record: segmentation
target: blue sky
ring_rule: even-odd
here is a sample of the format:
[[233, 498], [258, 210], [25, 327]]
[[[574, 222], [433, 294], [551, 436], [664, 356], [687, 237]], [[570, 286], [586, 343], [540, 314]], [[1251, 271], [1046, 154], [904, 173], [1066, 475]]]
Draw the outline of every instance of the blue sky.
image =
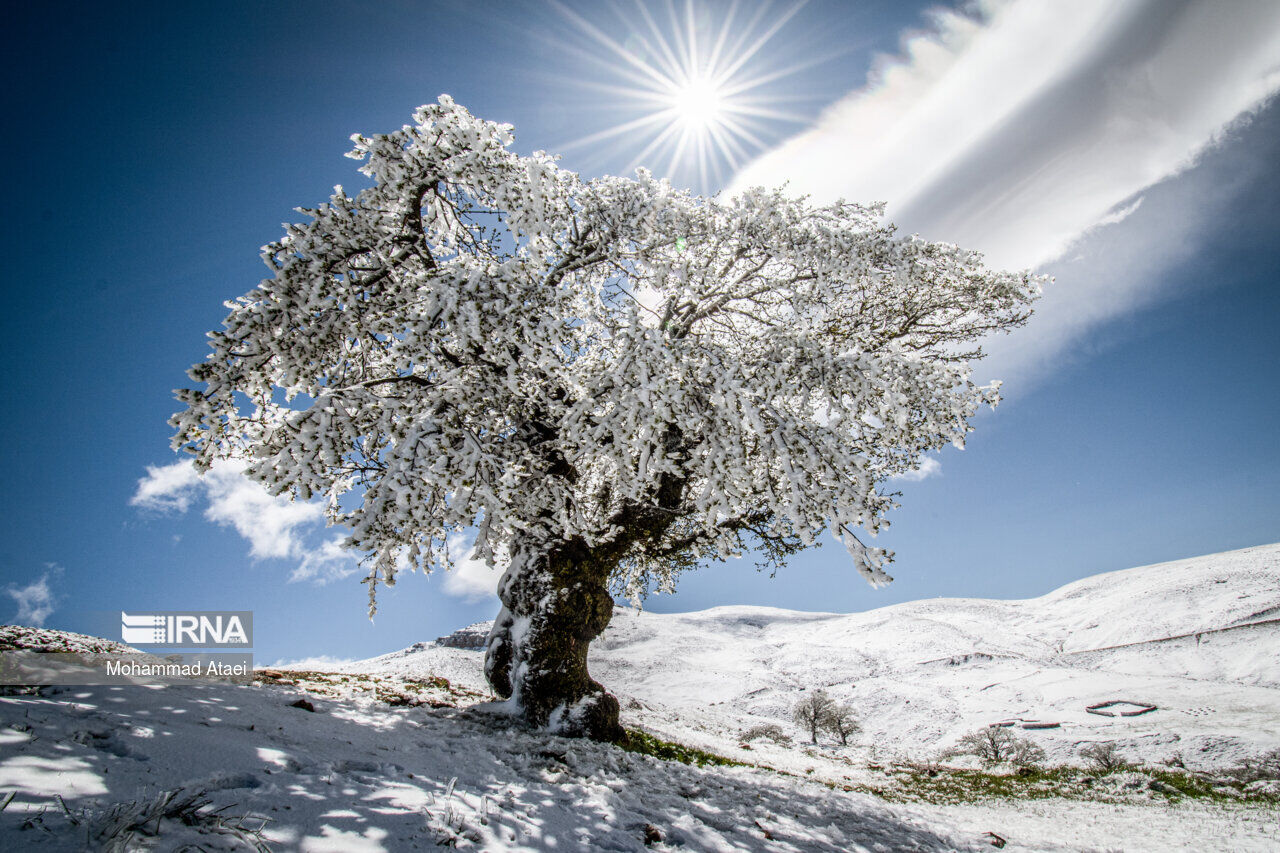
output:
[[[334, 184], [359, 185], [346, 137], [398, 128], [416, 106], [446, 92], [480, 116], [514, 124], [517, 150], [563, 152], [562, 165], [588, 174], [621, 173], [637, 160], [691, 188], [712, 193], [742, 182], [786, 182], [807, 192], [883, 201], [903, 228], [982, 249], [998, 264], [1033, 265], [1058, 276], [1032, 324], [996, 344], [978, 374], [1006, 378], [1004, 405], [979, 417], [967, 450], [944, 450], [920, 480], [899, 483], [903, 503], [880, 541], [898, 552], [892, 586], [871, 590], [833, 545], [804, 554], [771, 580], [746, 560], [708, 566], [647, 606], [676, 611], [742, 602], [814, 610], [857, 610], [929, 596], [1030, 597], [1088, 574], [1280, 540], [1279, 337], [1280, 113], [1268, 98], [1280, 83], [1280, 22], [1274, 5], [1148, 2], [989, 4], [984, 14], [913, 2], [813, 2], [676, 4], [673, 24], [666, 3], [254, 3], [31, 6], [11, 22], [5, 144], [10, 171], [5, 318], [4, 513], [9, 528], [0, 555], [0, 618], [114, 636], [120, 609], [253, 609], [258, 659], [367, 656], [431, 638], [496, 611], [495, 599], [475, 596], [485, 577], [408, 576], [381, 597], [376, 622], [366, 619], [364, 589], [308, 509], [275, 507], [229, 479], [203, 486], [182, 479], [168, 446], [172, 393], [225, 313], [221, 303], [250, 289], [264, 273], [256, 253], [301, 206], [323, 201]], [[708, 144], [708, 168], [666, 139], [640, 84], [663, 59], [643, 11], [674, 46], [677, 32], [725, 33], [724, 63], [740, 57], [737, 124], [725, 154]]]

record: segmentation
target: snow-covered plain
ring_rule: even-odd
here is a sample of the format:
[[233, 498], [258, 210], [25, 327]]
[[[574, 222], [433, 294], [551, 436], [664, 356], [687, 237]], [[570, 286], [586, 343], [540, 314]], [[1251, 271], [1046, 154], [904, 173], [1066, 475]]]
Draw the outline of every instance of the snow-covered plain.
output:
[[[1058, 723], [1058, 728], [1019, 729], [1060, 762], [1074, 761], [1080, 744], [1113, 739], [1131, 760], [1153, 763], [1179, 756], [1190, 767], [1221, 766], [1280, 744], [1280, 544], [1092, 577], [1028, 601], [934, 600], [848, 615], [798, 613], [759, 607], [730, 607], [689, 614], [619, 613], [593, 649], [592, 671], [622, 699], [624, 724], [762, 767], [688, 767], [599, 745], [515, 730], [474, 702], [484, 694], [480, 652], [427, 643], [367, 661], [325, 667], [345, 676], [278, 672], [266, 684], [53, 688], [40, 695], [0, 696], [0, 800], [16, 794], [0, 815], [0, 849], [79, 849], [104, 826], [108, 803], [147, 802], [174, 787], [203, 792], [224, 814], [268, 817], [261, 839], [274, 850], [397, 850], [449, 845], [488, 850], [628, 850], [655, 849], [714, 850], [990, 850], [988, 831], [1008, 839], [1006, 850], [1272, 850], [1280, 848], [1280, 817], [1272, 807], [1134, 795], [1110, 802], [990, 800], [949, 805], [887, 802], [854, 789], [875, 788], [895, 761], [930, 759], [962, 734], [993, 722]], [[854, 706], [865, 730], [850, 747], [807, 746], [788, 718], [802, 691], [820, 687]], [[139, 834], [132, 843], [160, 848], [236, 849], [237, 838], [167, 820], [155, 839]], [[791, 747], [756, 740], [748, 751], [739, 745], [743, 729], [775, 721], [797, 738]], [[1085, 707], [1116, 699], [1157, 708], [1134, 717], [1101, 717]], [[370, 678], [385, 686], [378, 696], [362, 688]], [[291, 706], [305, 694], [315, 711]]]

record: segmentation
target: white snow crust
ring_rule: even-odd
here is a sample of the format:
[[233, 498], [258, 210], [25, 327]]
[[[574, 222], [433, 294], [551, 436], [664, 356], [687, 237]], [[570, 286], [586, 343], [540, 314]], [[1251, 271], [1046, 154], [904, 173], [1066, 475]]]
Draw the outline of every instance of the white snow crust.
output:
[[[351, 676], [450, 679], [461, 707], [393, 706], [362, 693], [305, 694], [315, 711], [291, 706], [304, 694], [284, 685], [52, 688], [39, 695], [0, 695], [0, 801], [15, 793], [0, 815], [0, 849], [84, 850], [84, 831], [108, 804], [146, 800], [174, 787], [206, 791], [215, 806], [268, 818], [262, 837], [273, 850], [409, 850], [445, 845], [482, 850], [694, 850], [865, 851], [990, 849], [988, 831], [1009, 840], [1005, 850], [1275, 850], [1277, 815], [1261, 807], [1155, 797], [1122, 803], [992, 800], [959, 805], [897, 804], [841, 788], [864, 783], [894, 761], [930, 758], [962, 734], [996, 721], [1059, 723], [1059, 728], [1019, 730], [1060, 762], [1074, 761], [1079, 744], [1115, 739], [1132, 760], [1152, 763], [1179, 753], [1189, 766], [1219, 766], [1280, 745], [1280, 544], [1091, 577], [1036, 599], [1021, 601], [932, 600], [848, 615], [799, 613], [760, 607], [724, 607], [687, 615], [620, 612], [593, 649], [592, 672], [622, 700], [624, 723], [671, 740], [765, 767], [692, 767], [542, 733], [519, 731], [464, 691], [483, 691], [482, 653], [424, 643], [382, 657], [332, 667]], [[853, 706], [865, 729], [851, 747], [807, 746], [788, 718], [795, 700], [817, 686]], [[233, 838], [170, 822], [129, 849], [240, 849]], [[797, 739], [789, 748], [757, 740], [748, 751], [738, 745], [742, 730], [760, 722], [777, 722]], [[1157, 710], [1131, 718], [1089, 715], [1085, 706], [1113, 700], [1154, 705]], [[645, 846], [646, 825], [660, 831], [664, 840]]]

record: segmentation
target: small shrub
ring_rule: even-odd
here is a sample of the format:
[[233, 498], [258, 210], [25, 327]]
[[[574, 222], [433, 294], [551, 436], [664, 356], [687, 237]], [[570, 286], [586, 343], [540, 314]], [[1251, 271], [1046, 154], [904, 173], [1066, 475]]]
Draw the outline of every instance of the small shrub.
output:
[[925, 776], [929, 778], [936, 778], [944, 769], [940, 762], [932, 758], [927, 758], [920, 760], [906, 759], [902, 762], [912, 773]]
[[1101, 774], [1109, 773], [1128, 768], [1131, 764], [1120, 753], [1115, 743], [1111, 741], [1088, 744], [1080, 750], [1081, 757], [1085, 759], [1090, 769]]
[[1246, 758], [1242, 761], [1231, 771], [1231, 775], [1242, 782], [1247, 783], [1272, 780], [1280, 780], [1280, 747], [1256, 756]]
[[746, 729], [741, 736], [741, 742], [750, 743], [756, 740], [768, 740], [780, 745], [788, 746], [792, 743], [792, 739], [778, 724], [760, 724]]

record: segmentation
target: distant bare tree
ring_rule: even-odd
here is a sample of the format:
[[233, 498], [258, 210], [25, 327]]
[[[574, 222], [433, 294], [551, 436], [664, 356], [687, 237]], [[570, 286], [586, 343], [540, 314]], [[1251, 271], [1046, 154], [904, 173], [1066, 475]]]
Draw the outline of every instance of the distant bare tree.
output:
[[1114, 742], [1106, 741], [1086, 745], [1080, 750], [1080, 754], [1096, 772], [1107, 773], [1127, 767], [1131, 765], [1120, 753], [1118, 748]]
[[1015, 742], [1009, 758], [1009, 762], [1020, 768], [1036, 768], [1043, 764], [1046, 759], [1046, 753], [1040, 746], [1025, 738], [1015, 738]]
[[826, 716], [822, 721], [822, 728], [839, 739], [842, 745], [847, 746], [849, 736], [862, 730], [851, 707], [845, 704], [833, 705]]
[[818, 689], [809, 692], [795, 707], [793, 711], [793, 720], [811, 735], [811, 743], [817, 744], [818, 733], [825, 728], [827, 719], [836, 704], [824, 690]]
[[1020, 767], [1034, 767], [1045, 760], [1044, 750], [1029, 740], [1013, 734], [1008, 728], [999, 726], [990, 726], [962, 737], [952, 749], [947, 752], [951, 755], [975, 755], [988, 764], [1011, 763]]

